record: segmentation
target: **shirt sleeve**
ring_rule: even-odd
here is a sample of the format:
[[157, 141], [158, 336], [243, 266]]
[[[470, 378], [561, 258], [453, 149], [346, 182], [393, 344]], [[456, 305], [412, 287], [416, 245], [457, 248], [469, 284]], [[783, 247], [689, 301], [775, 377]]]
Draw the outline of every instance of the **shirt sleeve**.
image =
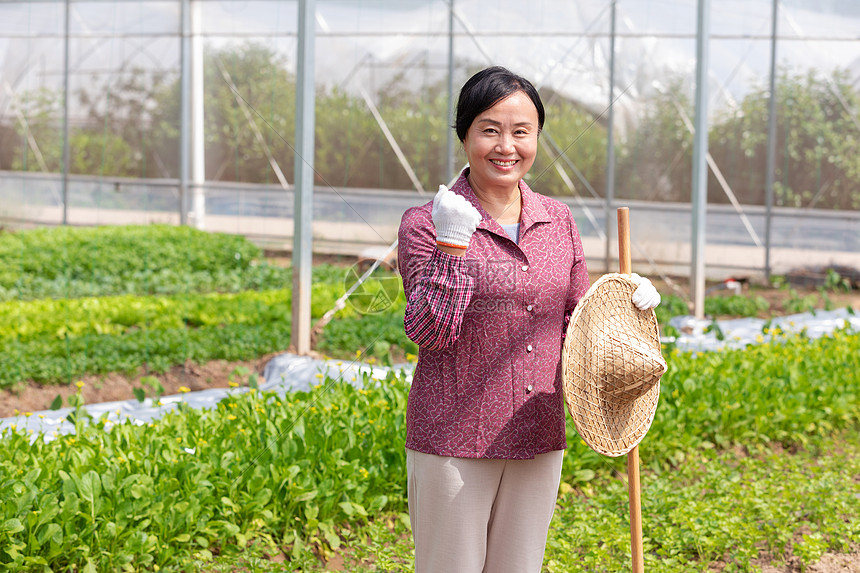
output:
[[578, 302], [587, 291], [590, 285], [589, 278], [586, 266], [584, 251], [578, 229], [571, 213], [569, 218], [570, 234], [574, 252], [574, 260], [571, 268], [570, 275], [569, 289], [565, 306], [564, 319], [562, 327], [562, 338], [565, 337], [572, 314]]
[[404, 214], [398, 233], [398, 267], [402, 277], [407, 303], [404, 320], [405, 334], [420, 347], [434, 350], [448, 347], [456, 341], [459, 335], [465, 311], [471, 299], [474, 287], [474, 278], [470, 276], [464, 259], [440, 251], [435, 245], [435, 230], [430, 215], [421, 208], [413, 208]]

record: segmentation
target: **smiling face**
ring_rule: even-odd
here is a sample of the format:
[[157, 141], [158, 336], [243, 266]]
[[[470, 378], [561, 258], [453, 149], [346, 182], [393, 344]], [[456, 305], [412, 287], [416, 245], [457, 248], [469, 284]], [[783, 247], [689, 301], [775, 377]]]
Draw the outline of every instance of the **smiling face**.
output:
[[518, 183], [530, 169], [534, 162], [537, 150], [539, 126], [537, 109], [529, 97], [523, 91], [517, 91], [494, 105], [477, 116], [467, 131], [463, 144], [470, 168], [469, 180], [472, 187], [480, 193], [510, 193], [518, 187]]

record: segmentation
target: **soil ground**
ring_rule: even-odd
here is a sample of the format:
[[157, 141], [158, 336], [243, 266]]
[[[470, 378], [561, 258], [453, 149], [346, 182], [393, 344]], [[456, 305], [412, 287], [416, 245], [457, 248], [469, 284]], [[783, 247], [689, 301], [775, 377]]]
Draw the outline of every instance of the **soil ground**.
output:
[[816, 563], [810, 565], [804, 571], [800, 557], [789, 554], [782, 557], [780, 566], [771, 565], [771, 560], [768, 555], [758, 560], [758, 564], [762, 567], [762, 573], [860, 573], [860, 544], [854, 544], [850, 553], [843, 554], [827, 553]]

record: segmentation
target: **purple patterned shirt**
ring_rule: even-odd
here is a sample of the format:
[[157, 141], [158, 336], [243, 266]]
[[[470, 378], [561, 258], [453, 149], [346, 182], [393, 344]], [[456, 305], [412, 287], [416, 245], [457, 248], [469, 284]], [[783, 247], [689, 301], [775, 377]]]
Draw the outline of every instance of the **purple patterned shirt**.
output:
[[572, 311], [590, 285], [580, 238], [569, 208], [561, 202], [535, 193], [521, 180], [522, 208], [519, 244], [514, 243], [498, 223], [480, 205], [467, 180], [467, 169], [450, 189], [470, 201], [483, 216], [463, 257], [448, 255], [435, 247], [436, 234], [431, 215], [432, 202], [405, 211], [399, 230], [399, 266], [407, 299], [404, 325], [407, 336], [419, 345], [419, 355], [407, 407], [407, 448], [436, 455], [475, 458], [528, 459], [542, 453], [565, 448], [565, 423], [560, 362], [563, 328]]

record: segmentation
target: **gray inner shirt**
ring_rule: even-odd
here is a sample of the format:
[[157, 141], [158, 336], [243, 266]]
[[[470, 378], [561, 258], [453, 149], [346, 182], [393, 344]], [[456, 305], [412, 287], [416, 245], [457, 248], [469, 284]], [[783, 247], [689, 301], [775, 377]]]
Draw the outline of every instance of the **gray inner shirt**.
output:
[[502, 227], [513, 241], [518, 244], [520, 223], [514, 224], [506, 224], [501, 225]]

